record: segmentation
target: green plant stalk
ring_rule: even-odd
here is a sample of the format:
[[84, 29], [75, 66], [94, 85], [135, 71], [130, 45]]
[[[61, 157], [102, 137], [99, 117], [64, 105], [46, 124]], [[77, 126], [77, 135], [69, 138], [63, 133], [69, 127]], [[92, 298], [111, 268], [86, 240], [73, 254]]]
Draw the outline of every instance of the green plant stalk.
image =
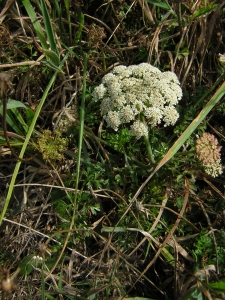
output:
[[83, 86], [81, 102], [80, 113], [80, 128], [79, 132], [78, 149], [77, 161], [76, 170], [75, 192], [74, 199], [74, 210], [73, 217], [71, 223], [70, 229], [72, 229], [75, 223], [75, 219], [77, 208], [77, 195], [79, 180], [80, 173], [81, 157], [82, 148], [84, 129], [85, 107], [86, 86], [86, 80], [87, 60], [87, 55], [85, 52], [84, 57], [84, 61], [83, 80]]
[[130, 159], [131, 160], [138, 166], [136, 167], [142, 168], [142, 169], [147, 171], [151, 171], [153, 170], [153, 166], [151, 164], [147, 165], [144, 163], [143, 163], [136, 158], [130, 151], [128, 154], [128, 155]]
[[145, 140], [146, 147], [150, 161], [153, 165], [155, 162], [151, 147], [149, 140], [150, 139], [146, 136], [144, 136], [144, 140]]
[[[101, 232], [112, 232], [114, 233], [131, 231], [134, 232], [139, 232], [143, 234], [149, 241], [153, 241], [156, 245], [160, 246], [160, 244], [152, 235], [145, 231], [137, 228], [129, 228], [119, 227], [115, 226], [117, 227], [103, 227], [101, 230]], [[173, 267], [175, 266], [175, 263], [173, 255], [164, 247], [162, 250], [162, 254]]]
[[101, 48], [102, 60], [104, 73], [106, 73], [107, 68], [106, 65], [105, 55], [102, 46]]
[[[144, 136], [145, 143], [149, 158], [151, 163], [154, 164], [155, 162], [151, 146], [149, 140], [150, 139], [146, 136]], [[141, 115], [141, 121], [146, 125], [145, 119], [143, 115]]]
[[[34, 130], [36, 122], [41, 111], [41, 109], [47, 97], [49, 91], [55, 80], [58, 73], [58, 71], [56, 71], [53, 75], [46, 88], [39, 104], [37, 108], [30, 126], [28, 131], [19, 156], [22, 159], [28, 144], [31, 136]], [[22, 161], [17, 161], [12, 177], [9, 187], [4, 206], [1, 213], [0, 218], [0, 226], [7, 210], [12, 194], [15, 182], [20, 168], [21, 162]], [[59, 67], [62, 68], [63, 65], [65, 60], [67, 59], [68, 55], [65, 55], [65, 56]]]

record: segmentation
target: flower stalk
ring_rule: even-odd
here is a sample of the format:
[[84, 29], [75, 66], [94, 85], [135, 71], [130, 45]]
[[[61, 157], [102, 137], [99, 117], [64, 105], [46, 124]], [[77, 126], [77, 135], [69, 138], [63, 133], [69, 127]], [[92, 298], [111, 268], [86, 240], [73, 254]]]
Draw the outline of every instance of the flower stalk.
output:
[[[151, 163], [154, 164], [155, 164], [155, 161], [151, 146], [149, 141], [149, 137], [145, 135], [144, 134], [144, 139], [146, 147], [146, 148], [148, 155], [149, 158]], [[143, 115], [141, 115], [141, 121], [144, 123], [142, 124], [146, 124], [145, 119]]]

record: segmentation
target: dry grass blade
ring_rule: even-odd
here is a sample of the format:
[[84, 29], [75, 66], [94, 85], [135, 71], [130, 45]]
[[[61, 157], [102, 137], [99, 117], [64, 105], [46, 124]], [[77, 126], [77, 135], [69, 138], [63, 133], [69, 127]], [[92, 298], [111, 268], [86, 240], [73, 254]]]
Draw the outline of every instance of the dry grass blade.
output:
[[14, 2], [16, 0], [7, 0], [6, 4], [5, 5], [0, 14], [0, 18], [2, 18], [7, 11]]
[[138, 0], [138, 4], [139, 4], [143, 11], [143, 15], [146, 16], [147, 20], [151, 23], [149, 24], [155, 24], [155, 22], [152, 15], [151, 11], [146, 1]]

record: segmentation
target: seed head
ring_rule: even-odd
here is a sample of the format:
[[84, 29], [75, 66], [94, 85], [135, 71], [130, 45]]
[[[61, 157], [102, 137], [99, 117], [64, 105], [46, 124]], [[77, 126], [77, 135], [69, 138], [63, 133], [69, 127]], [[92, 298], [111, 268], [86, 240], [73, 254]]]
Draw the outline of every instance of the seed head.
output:
[[221, 156], [220, 152], [222, 147], [218, 145], [218, 141], [215, 136], [209, 133], [205, 132], [196, 142], [196, 151], [199, 162], [200, 161], [204, 168], [206, 173], [214, 177], [216, 177], [221, 174], [222, 174], [222, 166], [220, 162], [221, 162]]

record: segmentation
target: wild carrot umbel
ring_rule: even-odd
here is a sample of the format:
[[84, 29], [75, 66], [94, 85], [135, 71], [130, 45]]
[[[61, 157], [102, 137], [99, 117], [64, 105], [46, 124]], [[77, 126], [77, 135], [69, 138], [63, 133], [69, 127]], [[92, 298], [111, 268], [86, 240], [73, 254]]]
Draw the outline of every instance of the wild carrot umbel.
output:
[[[175, 106], [182, 97], [182, 91], [179, 85], [179, 81], [175, 73], [169, 72], [162, 72], [157, 68], [147, 63], [142, 63], [138, 65], [132, 65], [127, 67], [122, 65], [116, 67], [109, 73], [104, 76], [100, 85], [96, 87], [93, 93], [93, 97], [95, 101], [101, 100], [100, 109], [104, 119], [106, 120], [108, 127], [112, 127], [116, 132], [122, 124], [131, 123], [130, 130], [133, 135], [138, 139], [148, 135], [148, 125], [153, 127], [156, 126], [162, 122], [164, 122], [164, 126], [174, 125], [179, 116]], [[144, 117], [145, 122], [142, 121]]]
[[214, 177], [216, 177], [222, 173], [221, 156], [220, 152], [222, 147], [218, 145], [218, 141], [215, 137], [215, 136], [209, 133], [205, 132], [204, 132], [201, 138], [199, 138], [196, 142], [196, 152], [199, 160], [203, 166], [204, 169], [206, 173]]

